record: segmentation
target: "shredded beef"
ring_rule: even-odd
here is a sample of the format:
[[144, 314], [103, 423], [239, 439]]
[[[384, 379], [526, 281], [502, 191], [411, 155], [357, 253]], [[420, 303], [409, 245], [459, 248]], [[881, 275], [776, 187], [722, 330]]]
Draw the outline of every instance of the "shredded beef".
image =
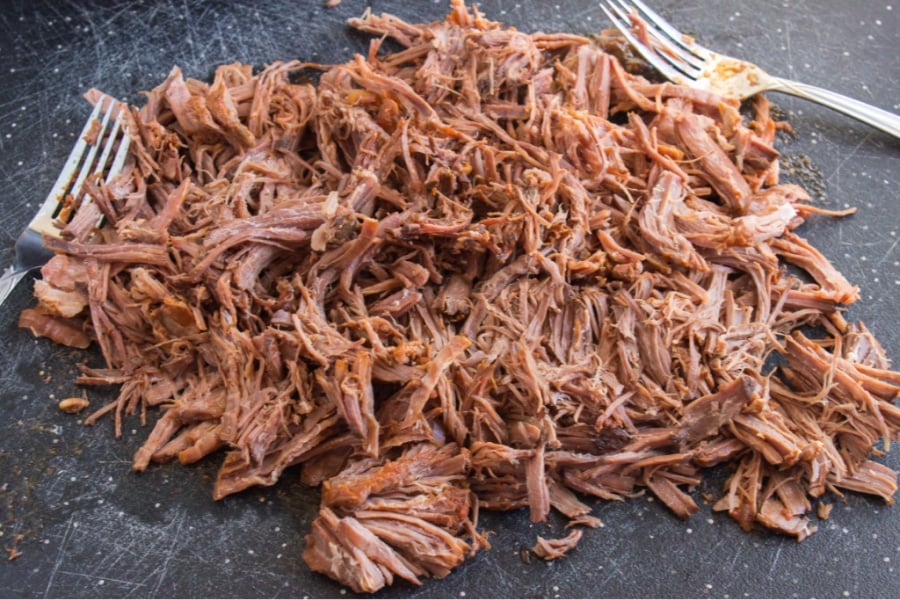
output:
[[537, 535], [537, 544], [532, 548], [532, 552], [541, 558], [548, 561], [563, 557], [566, 553], [574, 548], [580, 540], [582, 536], [582, 530], [574, 530], [563, 538], [549, 540]]
[[[796, 231], [806, 217], [822, 213], [799, 187], [779, 184], [775, 129], [765, 98], [756, 98], [754, 123], [745, 125], [736, 100], [631, 75], [604, 47], [611, 40], [564, 34], [529, 34], [500, 26], [456, 0], [445, 21], [419, 25], [370, 13], [350, 24], [375, 36], [369, 54], [332, 67], [278, 62], [258, 72], [239, 64], [221, 66], [210, 83], [185, 78], [177, 67], [127, 119], [132, 151], [123, 173], [111, 183], [91, 186], [85, 216], [48, 243], [56, 253], [35, 290], [40, 306], [23, 312], [19, 324], [60, 343], [81, 347], [97, 342], [107, 365], [84, 368], [79, 383], [120, 385], [119, 397], [87, 420], [113, 413], [118, 436], [124, 415], [158, 407], [162, 414], [133, 460], [136, 471], [173, 459], [186, 464], [223, 449], [214, 497], [276, 482], [284, 470], [298, 465], [303, 482], [322, 486], [322, 504], [302, 554], [309, 566], [361, 592], [372, 592], [400, 578], [416, 584], [426, 577], [441, 577], [488, 543], [477, 529], [477, 510], [529, 507], [531, 520], [543, 522], [554, 507], [577, 525], [599, 526], [583, 496], [619, 500], [648, 490], [684, 519], [699, 510], [691, 494], [706, 467], [727, 462], [734, 470], [715, 509], [726, 511], [748, 530], [758, 524], [802, 539], [811, 533], [810, 498], [849, 489], [893, 500], [897, 474], [871, 459], [874, 444], [898, 438], [900, 377], [865, 326], [845, 322], [840, 311], [859, 297], [856, 289]], [[572, 549], [583, 534], [578, 530], [559, 540], [539, 540], [534, 552], [550, 560]], [[392, 38], [402, 49], [382, 54], [382, 38]], [[783, 268], [787, 262], [807, 272], [805, 280]], [[765, 362], [777, 354], [785, 360], [774, 372]], [[798, 331], [806, 325], [820, 328], [815, 339]], [[302, 82], [314, 70], [317, 84]]]

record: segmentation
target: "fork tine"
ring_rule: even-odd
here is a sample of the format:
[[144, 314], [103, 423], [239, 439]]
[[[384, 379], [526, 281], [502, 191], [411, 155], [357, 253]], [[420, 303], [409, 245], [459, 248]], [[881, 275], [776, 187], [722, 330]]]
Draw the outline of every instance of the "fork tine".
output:
[[[648, 26], [647, 31], [651, 39], [649, 43], [637, 39], [631, 32], [632, 23], [630, 14], [624, 2], [618, 0], [619, 7], [612, 3], [617, 0], [606, 0], [609, 6], [619, 18], [617, 26], [626, 38], [642, 55], [649, 62], [667, 78], [674, 81], [681, 81], [687, 78], [691, 80], [697, 79], [702, 73], [702, 68], [681, 59], [664, 40], [659, 39], [653, 28]], [[669, 68], [664, 70], [662, 66], [666, 64]]]
[[[619, 30], [625, 38], [638, 53], [653, 67], [668, 79], [676, 82], [684, 78], [684, 74], [675, 69], [671, 64], [662, 59], [660, 54], [658, 54], [641, 42], [631, 33], [629, 25], [619, 16], [616, 7], [611, 5], [609, 7], [601, 5], [601, 8], [610, 20], [615, 28]], [[617, 12], [613, 14], [610, 9]]]
[[[103, 94], [97, 100], [64, 166], [56, 180], [53, 187], [29, 224], [28, 229], [39, 234], [55, 235], [58, 231], [53, 221], [59, 216], [67, 222], [71, 212], [62, 212], [66, 204], [66, 197], [70, 195], [76, 200], [80, 198], [86, 177], [107, 171], [107, 181], [111, 180], [121, 169], [127, 156], [130, 140], [124, 127], [124, 117], [121, 109], [113, 124], [112, 131], [107, 131], [115, 109], [122, 104], [113, 97]], [[118, 140], [119, 148], [108, 171], [106, 166]], [[94, 128], [99, 128], [92, 143], [86, 141]]]
[[705, 61], [696, 54], [683, 48], [685, 44], [681, 39], [673, 40], [669, 34], [657, 28], [644, 17], [640, 15], [636, 5], [629, 5], [628, 0], [609, 0], [610, 2], [615, 1], [622, 7], [625, 15], [634, 11], [647, 25], [647, 31], [654, 43], [662, 48], [662, 52], [655, 48], [663, 57], [692, 78], [700, 76], [704, 67]]
[[646, 17], [656, 28], [665, 33], [680, 47], [704, 60], [711, 58], [711, 52], [704, 47], [694, 42], [689, 43], [685, 41], [685, 35], [681, 32], [648, 6], [641, 0], [630, 0]]
[[87, 146], [86, 138], [94, 122], [100, 113], [102, 103], [97, 103], [94, 107], [77, 139], [76, 143], [72, 149], [46, 200], [38, 211], [33, 220], [37, 221], [51, 218], [53, 214], [64, 197], [65, 192], [75, 174]]
[[[107, 178], [107, 182], [116, 176], [121, 170], [127, 157], [131, 139], [123, 127], [122, 130], [122, 135], [118, 150], [109, 171]], [[122, 112], [120, 112], [118, 120], [119, 121], [123, 120]]]
[[[122, 130], [123, 120], [122, 111], [120, 110], [106, 141], [95, 171], [95, 173], [103, 172], [109, 162], [109, 158], [116, 143], [120, 137], [120, 130]], [[117, 173], [118, 169], [113, 167], [116, 165], [115, 161], [109, 169], [107, 181]], [[114, 101], [111, 107], [110, 113], [114, 112], [117, 103]], [[122, 139], [128, 139], [123, 134]], [[119, 154], [115, 155], [118, 159]]]
[[114, 100], [108, 96], [103, 95], [98, 103], [101, 105], [107, 104], [106, 108], [102, 109], [104, 113], [99, 130], [96, 135], [95, 143], [91, 145], [78, 176], [72, 187], [71, 193], [72, 197], [76, 199], [80, 196], [82, 187], [84, 182], [89, 175], [93, 175], [102, 170], [104, 165], [101, 159], [95, 167], [94, 160], [98, 152], [98, 142], [102, 141], [106, 136], [106, 129], [113, 111], [114, 104]]

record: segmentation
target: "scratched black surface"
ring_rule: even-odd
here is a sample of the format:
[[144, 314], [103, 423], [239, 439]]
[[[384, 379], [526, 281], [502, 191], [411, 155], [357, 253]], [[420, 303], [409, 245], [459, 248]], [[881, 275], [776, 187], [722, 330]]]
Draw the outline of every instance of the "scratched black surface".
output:
[[[31, 280], [25, 280], [1, 309], [0, 408], [0, 547], [22, 553], [15, 561], [0, 555], [0, 597], [186, 597], [341, 596], [350, 592], [307, 569], [299, 557], [318, 497], [287, 474], [279, 485], [215, 503], [209, 497], [216, 459], [192, 468], [164, 465], [137, 476], [129, 470], [129, 457], [148, 431], [135, 420], [127, 423], [123, 440], [113, 439], [110, 421], [89, 429], [54, 407], [57, 400], [82, 393], [72, 383], [77, 363], [98, 361], [97, 355], [58, 348], [16, 328], [17, 313], [30, 304]], [[208, 78], [217, 64], [239, 60], [257, 65], [292, 57], [338, 62], [367, 47], [366, 37], [349, 32], [343, 22], [369, 7], [424, 21], [440, 17], [446, 9], [445, 1], [345, 0], [335, 9], [324, 9], [320, 0], [230, 1], [179, 0], [100, 2], [3, 0], [0, 11], [0, 263], [9, 264], [13, 242], [47, 192], [89, 110], [79, 95], [93, 85], [131, 102], [160, 81], [175, 63], [190, 77]], [[428, 581], [421, 589], [402, 584], [381, 594], [386, 597], [619, 597], [900, 596], [900, 511], [875, 501], [854, 495], [836, 503], [830, 520], [819, 523], [820, 531], [801, 544], [762, 531], [744, 535], [734, 523], [705, 506], [694, 519], [681, 523], [647, 497], [596, 506], [606, 528], [589, 532], [570, 557], [547, 564], [522, 562], [518, 550], [533, 544], [535, 535], [560, 533], [560, 523], [530, 526], [526, 514], [486, 515], [481, 525], [494, 531], [493, 546], [442, 581]], [[900, 5], [891, 0], [747, 1], [655, 0], [662, 13], [715, 49], [752, 59], [767, 69], [852, 95], [897, 112], [900, 87], [897, 51]], [[798, 135], [781, 146], [787, 156], [809, 155], [827, 187], [826, 207], [859, 206], [860, 213], [844, 220], [812, 219], [803, 230], [862, 291], [862, 300], [848, 315], [869, 323], [895, 360], [900, 360], [898, 214], [900, 203], [900, 143], [812, 104], [771, 96], [787, 113]], [[587, 32], [607, 25], [594, 0], [519, 1], [487, 0], [481, 4], [486, 14], [526, 30]], [[91, 389], [94, 406], [110, 397]], [[900, 451], [885, 460], [900, 469]], [[704, 488], [714, 492], [722, 474]]]

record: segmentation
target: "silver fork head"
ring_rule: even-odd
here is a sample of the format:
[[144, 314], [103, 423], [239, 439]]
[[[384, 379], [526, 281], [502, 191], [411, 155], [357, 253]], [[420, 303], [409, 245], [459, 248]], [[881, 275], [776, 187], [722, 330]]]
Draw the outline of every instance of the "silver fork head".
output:
[[43, 244], [42, 236], [54, 237], [61, 235], [55, 221], [68, 222], [73, 209], [86, 202], [90, 202], [90, 197], [82, 198], [85, 181], [90, 177], [104, 177], [108, 183], [120, 172], [126, 160], [131, 139], [125, 129], [125, 105], [109, 96], [93, 92], [88, 93], [95, 105], [52, 189], [26, 228], [16, 241], [14, 263], [0, 275], [0, 306], [27, 272], [42, 265], [53, 255]]
[[95, 105], [71, 152], [45, 201], [32, 219], [29, 228], [41, 234], [58, 235], [58, 230], [52, 223], [57, 216], [63, 221], [67, 220], [60, 212], [77, 205], [81, 201], [85, 182], [89, 177], [101, 175], [108, 181], [115, 177], [121, 169], [127, 156], [130, 140], [125, 130], [124, 121], [125, 106], [110, 95], [101, 94], [95, 98]]
[[652, 66], [670, 80], [676, 83], [734, 98], [744, 99], [766, 90], [777, 89], [784, 91], [784, 81], [770, 76], [755, 64], [715, 52], [696, 44], [692, 38], [683, 34], [646, 5], [642, 0], [605, 0], [606, 6], [601, 6], [613, 24], [633, 47]]
[[[700, 78], [708, 62], [714, 57], [714, 53], [696, 43], [689, 37], [683, 34], [640, 0], [606, 0], [606, 5], [601, 7], [613, 24], [648, 63], [669, 79], [678, 83], [690, 83]], [[638, 29], [636, 35], [632, 28]]]

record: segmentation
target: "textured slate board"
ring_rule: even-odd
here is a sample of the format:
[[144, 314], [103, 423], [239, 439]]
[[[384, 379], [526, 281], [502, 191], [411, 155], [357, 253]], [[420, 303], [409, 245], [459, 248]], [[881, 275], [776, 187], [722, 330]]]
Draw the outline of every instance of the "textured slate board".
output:
[[[340, 596], [348, 591], [307, 569], [299, 557], [319, 496], [287, 475], [279, 485], [215, 503], [209, 498], [217, 458], [193, 468], [163, 465], [136, 476], [129, 469], [131, 455], [147, 432], [136, 419], [126, 423], [124, 439], [114, 440], [109, 420], [89, 429], [54, 407], [56, 400], [81, 393], [71, 382], [81, 361], [98, 364], [98, 355], [59, 348], [16, 328], [17, 312], [31, 304], [30, 281], [25, 281], [0, 309], [0, 404], [0, 546], [22, 552], [15, 561], [0, 560], [0, 596], [145, 597]], [[368, 7], [422, 21], [440, 17], [447, 7], [444, 1], [346, 0], [336, 9], [324, 9], [318, 0], [243, 2], [184, 0], [104, 2], [5, 1], [0, 10], [0, 259], [4, 266], [11, 261], [13, 240], [46, 194], [89, 111], [79, 95], [93, 85], [131, 102], [162, 80], [172, 65], [179, 64], [187, 76], [208, 78], [218, 63], [240, 61], [261, 65], [284, 58], [339, 62], [368, 47], [368, 37], [348, 31], [343, 22]], [[560, 534], [562, 524], [530, 525], [524, 511], [482, 518], [494, 545], [443, 581], [429, 581], [421, 589], [402, 584], [381, 594], [386, 597], [485, 597], [666, 596], [681, 597], [900, 596], [900, 512], [879, 502], [852, 495], [843, 502], [836, 499], [831, 519], [803, 544], [762, 532], [744, 534], [731, 520], [704, 507], [694, 519], [682, 523], [646, 497], [623, 503], [596, 504], [606, 528], [589, 532], [572, 556], [550, 563], [521, 561], [519, 549], [533, 545], [535, 536]], [[900, 90], [897, 53], [900, 8], [885, 0], [808, 2], [656, 0], [661, 12], [714, 48], [754, 60], [767, 69], [852, 95], [897, 112]], [[900, 360], [898, 214], [899, 142], [810, 103], [771, 96], [788, 113], [798, 135], [781, 146], [787, 157], [810, 156], [828, 190], [824, 207], [859, 206], [859, 214], [843, 220], [812, 218], [803, 230], [862, 291], [862, 301], [847, 316], [869, 323], [895, 360]], [[594, 0], [519, 1], [491, 0], [481, 3], [486, 14], [526, 30], [587, 32], [607, 25]], [[94, 406], [111, 397], [111, 392], [89, 391]], [[701, 490], [715, 493], [724, 473], [719, 473]], [[885, 462], [900, 469], [900, 455], [895, 451]]]

